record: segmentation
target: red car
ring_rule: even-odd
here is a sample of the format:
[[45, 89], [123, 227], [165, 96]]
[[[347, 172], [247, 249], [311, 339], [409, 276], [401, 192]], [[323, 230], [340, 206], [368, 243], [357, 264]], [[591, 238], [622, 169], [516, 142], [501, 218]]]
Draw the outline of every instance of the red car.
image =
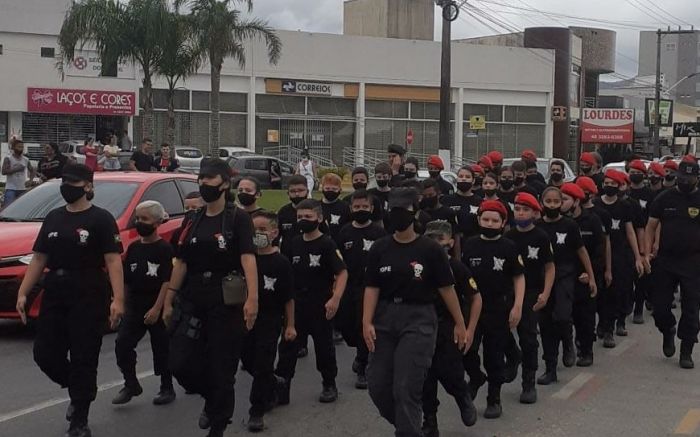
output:
[[[179, 228], [185, 213], [184, 202], [186, 195], [199, 189], [196, 176], [179, 173], [106, 172], [94, 174], [95, 196], [93, 203], [111, 212], [116, 220], [125, 250], [138, 236], [134, 225], [134, 210], [139, 203], [146, 200], [155, 200], [161, 202], [171, 218], [158, 229], [162, 237], [169, 240], [175, 230]], [[65, 204], [60, 194], [60, 180], [51, 180], [33, 189], [0, 211], [0, 319], [18, 319], [19, 316], [15, 309], [18, 290], [32, 256], [32, 248], [44, 218], [53, 209]], [[38, 316], [41, 302], [41, 287], [37, 285], [28, 298], [28, 317], [33, 320]]]

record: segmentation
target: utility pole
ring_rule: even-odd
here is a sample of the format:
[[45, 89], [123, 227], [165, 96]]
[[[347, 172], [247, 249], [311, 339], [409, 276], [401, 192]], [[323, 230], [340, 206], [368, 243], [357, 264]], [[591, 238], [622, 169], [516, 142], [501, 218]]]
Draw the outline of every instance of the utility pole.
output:
[[[657, 29], [657, 45], [656, 68], [655, 95], [655, 101], [653, 126], [650, 126], [652, 137], [653, 153], [655, 157], [660, 157], [660, 131], [661, 117], [660, 110], [661, 90], [662, 86], [661, 81], [661, 53], [662, 37], [665, 35], [673, 35], [692, 34], [696, 31], [691, 27], [691, 30], [683, 30], [679, 28], [678, 30], [672, 30], [669, 26], [667, 30]], [[649, 107], [644, 109], [648, 111]], [[680, 51], [680, 43], [678, 48]]]
[[437, 6], [442, 7], [442, 37], [441, 70], [440, 107], [439, 142], [439, 153], [445, 164], [446, 169], [451, 168], [450, 125], [451, 85], [451, 25], [452, 21], [456, 20], [459, 14], [459, 7], [455, 1], [449, 0], [435, 0]]

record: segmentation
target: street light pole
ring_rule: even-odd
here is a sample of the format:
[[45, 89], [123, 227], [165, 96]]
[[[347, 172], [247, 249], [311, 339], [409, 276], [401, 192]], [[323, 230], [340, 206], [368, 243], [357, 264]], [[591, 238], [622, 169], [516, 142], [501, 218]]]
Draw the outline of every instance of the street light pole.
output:
[[451, 83], [451, 22], [457, 19], [459, 12], [459, 8], [456, 2], [449, 0], [436, 0], [436, 4], [442, 8], [442, 41], [441, 64], [440, 112], [439, 139], [439, 151], [447, 169], [451, 168], [450, 125]]

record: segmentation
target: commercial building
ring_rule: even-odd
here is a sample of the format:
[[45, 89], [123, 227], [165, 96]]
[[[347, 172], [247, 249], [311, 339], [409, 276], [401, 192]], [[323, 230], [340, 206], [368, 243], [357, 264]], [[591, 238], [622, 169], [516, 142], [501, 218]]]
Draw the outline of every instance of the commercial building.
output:
[[[248, 42], [246, 68], [231, 60], [224, 62], [221, 84], [221, 145], [246, 146], [259, 152], [307, 147], [317, 156], [338, 163], [352, 164], [383, 152], [388, 143], [407, 144], [410, 151], [417, 154], [437, 153], [438, 145], [440, 42], [426, 40], [278, 31], [283, 44], [282, 57], [277, 65], [268, 64], [263, 42]], [[41, 0], [0, 0], [0, 9], [12, 13], [0, 15], [0, 96], [0, 140], [5, 141], [13, 131], [22, 133], [25, 142], [79, 140], [102, 131], [129, 129], [135, 144], [140, 140], [140, 108], [126, 103], [129, 95], [141, 95], [138, 68], [125, 65], [111, 70], [112, 77], [105, 77], [94, 52], [81, 51], [62, 79], [55, 67], [58, 34], [68, 0], [47, 6]], [[511, 156], [528, 147], [545, 156], [552, 156], [554, 127], [551, 110], [555, 102], [555, 50], [485, 46], [453, 41], [452, 50], [453, 154], [457, 161], [475, 158], [493, 148]], [[200, 72], [181, 83], [175, 97], [176, 124], [175, 145], [195, 145], [206, 151], [209, 145], [209, 65], [205, 65]], [[159, 78], [154, 83], [155, 141], [164, 141], [167, 116], [166, 82]], [[486, 129], [472, 130], [471, 116], [486, 118]], [[79, 90], [71, 96], [82, 100], [76, 103], [65, 96], [65, 90]]]

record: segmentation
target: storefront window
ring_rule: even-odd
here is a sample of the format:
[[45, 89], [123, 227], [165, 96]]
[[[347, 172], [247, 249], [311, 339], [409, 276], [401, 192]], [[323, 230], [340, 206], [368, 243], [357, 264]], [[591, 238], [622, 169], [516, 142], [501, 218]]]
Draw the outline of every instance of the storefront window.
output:
[[305, 114], [305, 97], [293, 96], [271, 95], [260, 94], [256, 96], [256, 113], [273, 114]]
[[356, 111], [356, 105], [355, 100], [350, 99], [336, 98], [312, 97], [308, 97], [307, 102], [308, 108], [307, 115], [323, 115], [334, 116], [355, 117]]
[[503, 105], [488, 105], [468, 104], [464, 104], [464, 120], [469, 121], [472, 116], [485, 116], [487, 122], [503, 122]]
[[[175, 110], [189, 110], [190, 105], [189, 98], [189, 91], [185, 90], [175, 90], [173, 101]], [[153, 89], [153, 105], [154, 109], [168, 109], [168, 91], [164, 89]], [[141, 90], [141, 107], [143, 107], [143, 90]]]
[[365, 102], [365, 114], [367, 118], [392, 118], [407, 119], [409, 110], [409, 102], [379, 101], [374, 101], [370, 100]]

